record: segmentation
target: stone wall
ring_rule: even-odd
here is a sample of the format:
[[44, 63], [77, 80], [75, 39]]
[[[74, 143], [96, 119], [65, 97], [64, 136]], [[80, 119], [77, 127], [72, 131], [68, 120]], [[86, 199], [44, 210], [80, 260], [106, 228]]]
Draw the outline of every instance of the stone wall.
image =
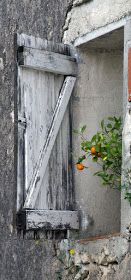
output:
[[[131, 272], [131, 265], [130, 242], [130, 236], [129, 231], [126, 236], [111, 236], [91, 239], [87, 239], [81, 240], [75, 243], [67, 243], [67, 241], [62, 241], [60, 248], [61, 251], [58, 251], [59, 266], [59, 270], [61, 277], [60, 279], [64, 280], [68, 279], [69, 280], [124, 280], [130, 280]], [[62, 263], [61, 260], [65, 260]]]
[[16, 233], [15, 223], [16, 215], [16, 181], [15, 177], [16, 167], [16, 159], [14, 159], [15, 140], [14, 139], [14, 117], [15, 95], [15, 87], [14, 89], [15, 79], [14, 34], [17, 32], [22, 32], [27, 34], [60, 42], [63, 31], [62, 29], [67, 11], [72, 1], [68, 0], [60, 1], [49, 0], [45, 1], [41, 0], [25, 0], [21, 1], [13, 0], [1, 0], [0, 3], [0, 147], [1, 145], [0, 154], [0, 280], [26, 280], [24, 279], [35, 280], [37, 279], [42, 280], [54, 279], [54, 270], [53, 266], [55, 251], [53, 242], [42, 241], [38, 244], [35, 240], [23, 240], [23, 237], [18, 237]]

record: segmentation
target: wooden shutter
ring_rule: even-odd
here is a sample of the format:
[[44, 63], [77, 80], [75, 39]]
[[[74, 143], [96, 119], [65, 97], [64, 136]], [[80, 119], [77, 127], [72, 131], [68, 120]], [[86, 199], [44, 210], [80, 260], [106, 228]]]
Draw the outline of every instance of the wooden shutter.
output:
[[58, 44], [23, 34], [17, 34], [17, 53], [18, 75], [17, 83], [18, 101], [18, 157], [17, 180], [17, 210], [24, 223], [25, 230], [34, 229], [44, 229], [48, 230], [53, 229], [78, 229], [78, 212], [74, 210], [74, 192], [72, 176], [71, 153], [70, 113], [69, 100], [75, 83], [77, 70], [77, 64], [75, 59], [71, 54], [71, 50], [69, 46], [62, 44]]
[[[123, 146], [122, 167], [122, 182], [125, 186], [127, 183], [128, 173], [131, 169], [131, 102], [131, 51], [131, 19], [128, 19], [125, 24], [124, 29], [124, 63], [123, 65], [124, 69], [123, 74], [124, 72], [123, 83], [123, 99], [124, 103], [123, 108], [123, 136], [122, 134], [123, 142]], [[129, 202], [123, 198], [126, 196], [122, 194], [121, 209], [121, 232], [125, 232], [127, 227], [129, 223], [129, 217], [131, 217], [131, 208]]]

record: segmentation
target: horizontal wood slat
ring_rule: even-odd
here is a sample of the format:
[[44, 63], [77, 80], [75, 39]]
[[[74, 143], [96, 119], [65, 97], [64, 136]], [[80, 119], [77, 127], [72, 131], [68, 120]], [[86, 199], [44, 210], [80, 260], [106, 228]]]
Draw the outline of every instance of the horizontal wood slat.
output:
[[36, 199], [40, 188], [42, 183], [43, 177], [45, 173], [47, 166], [51, 153], [53, 147], [60, 127], [63, 118], [73, 89], [76, 79], [75, 77], [66, 77], [60, 93], [57, 102], [54, 112], [52, 121], [48, 134], [47, 139], [42, 149], [37, 162], [36, 167], [33, 174], [32, 179], [29, 186], [27, 186], [27, 195], [25, 201], [24, 208], [34, 208]]
[[55, 230], [75, 229], [79, 229], [79, 222], [78, 215], [78, 211], [68, 211], [50, 210], [25, 210], [26, 214], [26, 230], [36, 229]]
[[26, 34], [22, 33], [21, 34], [17, 33], [16, 36], [17, 46], [20, 47], [24, 46], [30, 48], [38, 49], [41, 50], [45, 50], [61, 54], [70, 56], [74, 53], [73, 46], [67, 45], [67, 44], [52, 42], [54, 41], [49, 41], [45, 39], [42, 39], [38, 37], [30, 36]]
[[66, 75], [76, 76], [77, 72], [77, 65], [74, 58], [64, 55], [52, 52], [45, 51], [36, 49], [23, 47], [18, 53], [18, 64], [21, 66], [34, 69], [36, 70], [47, 71], [47, 72], [59, 74]]

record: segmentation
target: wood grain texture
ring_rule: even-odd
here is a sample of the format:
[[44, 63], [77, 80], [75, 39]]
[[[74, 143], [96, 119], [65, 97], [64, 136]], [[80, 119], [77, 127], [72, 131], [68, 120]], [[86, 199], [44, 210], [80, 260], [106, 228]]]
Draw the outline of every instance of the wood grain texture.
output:
[[[57, 206], [58, 204], [58, 196], [59, 198], [58, 191], [59, 193], [61, 188], [61, 184], [60, 182], [62, 181], [61, 177], [62, 175], [60, 171], [59, 164], [60, 163], [61, 163], [60, 157], [60, 152], [57, 151], [61, 151], [61, 144], [64, 140], [65, 139], [61, 139], [59, 135], [60, 135], [61, 127], [60, 129], [55, 142], [52, 150], [50, 159], [46, 169], [46, 171], [43, 177], [42, 182], [35, 204], [35, 209], [58, 209], [55, 207], [56, 203], [56, 199], [57, 201]], [[51, 94], [49, 94], [48, 101], [48, 112], [50, 112], [50, 117], [48, 117], [47, 121], [48, 127], [50, 127], [52, 118], [53, 118], [53, 114], [59, 94], [63, 84], [64, 78], [62, 75], [53, 75], [53, 79], [49, 85]], [[65, 137], [67, 142], [68, 141], [67, 137]], [[65, 128], [65, 132], [67, 135], [67, 132]], [[58, 207], [59, 211], [61, 208]], [[62, 161], [62, 165], [63, 167], [63, 163]]]
[[39, 156], [38, 157], [38, 161], [36, 162], [36, 166], [34, 170], [33, 171], [33, 175], [30, 182], [29, 186], [25, 189], [27, 189], [27, 195], [24, 206], [26, 208], [33, 208], [42, 182], [43, 177], [45, 173], [47, 166], [51, 153], [53, 147], [63, 118], [74, 86], [76, 78], [72, 77], [67, 77], [65, 81], [60, 94], [54, 111], [51, 125], [49, 129], [47, 138], [45, 144], [44, 144]]
[[128, 51], [128, 101], [131, 102], [131, 48], [129, 48]]
[[52, 41], [47, 41], [49, 40], [38, 38], [40, 37], [29, 36], [23, 33], [21, 34], [17, 34], [17, 43], [18, 47], [20, 47], [25, 46], [25, 47], [48, 51], [65, 55], [72, 56], [72, 47], [69, 45], [61, 43], [57, 43]]
[[73, 58], [69, 56], [56, 53], [52, 52], [45, 51], [31, 48], [25, 48], [25, 47], [21, 50], [23, 51], [18, 52], [18, 64], [24, 67], [35, 69], [37, 70], [46, 71], [51, 73], [55, 73], [59, 74], [76, 76], [77, 72], [77, 65], [74, 58]]
[[29, 230], [34, 229], [38, 229], [53, 230], [78, 229], [79, 227], [78, 211], [71, 211], [45, 210], [26, 210], [26, 229]]
[[18, 132], [18, 136], [17, 155], [17, 210], [18, 212], [21, 208], [22, 209], [24, 201], [24, 194], [25, 176], [25, 171], [24, 167], [25, 161], [25, 144], [24, 140], [25, 130], [25, 126], [23, 122], [25, 116], [24, 103], [24, 89], [21, 83], [22, 81], [22, 72], [20, 68], [18, 68], [17, 83], [17, 89], [18, 97], [17, 95], [18, 114], [18, 128], [17, 126]]
[[[68, 76], [65, 80], [64, 75], [58, 74], [54, 65], [63, 69], [59, 73], [68, 75], [76, 71], [76, 62], [70, 51], [70, 47], [62, 44], [55, 44], [41, 39], [28, 36], [22, 34], [17, 37], [18, 51], [18, 62], [23, 54], [23, 50], [27, 50], [31, 63], [35, 57], [35, 63], [45, 63], [47, 57], [48, 62], [52, 60], [53, 65], [49, 67], [48, 71], [39, 71], [37, 67], [22, 67], [19, 62], [18, 69], [18, 126], [19, 124], [18, 132], [19, 136], [18, 145], [18, 164], [18, 182], [17, 211], [26, 211], [27, 207], [33, 208], [37, 212], [32, 212], [30, 217], [35, 220], [35, 229], [58, 230], [62, 229], [65, 230], [71, 228], [78, 228], [78, 213], [74, 211], [70, 211], [74, 209], [74, 192], [72, 176], [71, 145], [70, 112], [68, 103], [76, 78]], [[40, 226], [37, 209], [46, 209], [54, 212], [44, 214], [44, 219]], [[55, 224], [52, 223], [55, 218]], [[28, 224], [26, 229], [29, 229]], [[43, 53], [44, 57], [42, 62]], [[30, 222], [30, 228], [32, 227]]]
[[[123, 122], [122, 143], [122, 184], [126, 184], [127, 180], [126, 172], [127, 170], [131, 170], [131, 157], [130, 153], [131, 137], [131, 106], [129, 102], [131, 100], [128, 100], [130, 91], [128, 91], [128, 86], [130, 89], [130, 83], [129, 79], [130, 79], [129, 75], [131, 74], [131, 69], [129, 69], [131, 61], [128, 60], [130, 60], [129, 55], [129, 50], [131, 50], [131, 19], [128, 19], [124, 28], [124, 51], [123, 76]], [[131, 217], [131, 209], [130, 205], [127, 200], [124, 199], [124, 193], [122, 193], [121, 200], [121, 233], [125, 233], [127, 226], [129, 223], [129, 217]]]

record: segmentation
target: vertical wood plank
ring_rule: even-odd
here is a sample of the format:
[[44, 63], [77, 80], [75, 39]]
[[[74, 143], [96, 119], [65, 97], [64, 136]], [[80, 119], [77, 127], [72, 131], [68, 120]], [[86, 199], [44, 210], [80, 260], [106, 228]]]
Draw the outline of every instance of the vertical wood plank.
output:
[[50, 127], [46, 141], [39, 155], [38, 160], [36, 163], [35, 171], [34, 169], [33, 174], [33, 178], [32, 176], [31, 180], [30, 184], [28, 188], [27, 195], [24, 206], [25, 208], [29, 208], [34, 207], [35, 202], [41, 185], [42, 179], [45, 173], [49, 158], [51, 154], [52, 149], [61, 124], [61, 122], [63, 118], [70, 98], [74, 85], [76, 78], [72, 77], [67, 77], [63, 85], [58, 99], [55, 108], [53, 115], [53, 120]]
[[[25, 177], [25, 196], [28, 189], [39, 154], [46, 138], [49, 126], [50, 126], [54, 110], [64, 78], [62, 75], [56, 75], [48, 73], [43, 73], [29, 69], [21, 69], [21, 87], [23, 90], [23, 109], [23, 117], [25, 117], [28, 128], [24, 137], [26, 154], [25, 155], [25, 171], [24, 169]], [[58, 134], [54, 148], [53, 148], [51, 157], [45, 173], [35, 206], [36, 209], [72, 209], [72, 206], [70, 204], [71, 197], [69, 193], [71, 194], [72, 184], [71, 175], [70, 158], [70, 139], [69, 116], [69, 109], [67, 108], [60, 130]]]
[[54, 86], [53, 85], [53, 78], [52, 74], [44, 73], [44, 74], [38, 71], [29, 70], [25, 69], [23, 76], [24, 89], [25, 99], [25, 113], [26, 117], [27, 127], [25, 135], [25, 147], [26, 151], [25, 160], [25, 184], [26, 192], [28, 191], [28, 187], [30, 183], [40, 152], [45, 142], [47, 135], [48, 129], [51, 123], [51, 119], [53, 112], [52, 108], [50, 107], [49, 98], [52, 94], [50, 85]]
[[[47, 83], [48, 95], [47, 93], [48, 99], [47, 103], [48, 105], [48, 116], [47, 123], [49, 127], [51, 122], [51, 121], [56, 103], [56, 101], [58, 97], [60, 88], [61, 88], [63, 80], [63, 76], [61, 75], [50, 75], [47, 81]], [[40, 209], [52, 209], [52, 208], [51, 204], [49, 207], [48, 202], [48, 201], [49, 196], [51, 200], [52, 195], [49, 194], [50, 190], [50, 176], [52, 176], [52, 178], [55, 171], [55, 166], [52, 165], [51, 169], [48, 163], [48, 165], [46, 169], [45, 175], [43, 176], [42, 185], [41, 185], [37, 199], [36, 198], [35, 208]], [[57, 81], [58, 79], [59, 87], [59, 88], [55, 90], [56, 79]], [[52, 153], [50, 160], [52, 163], [53, 159], [53, 150]], [[55, 151], [55, 158], [57, 158], [57, 155]]]
[[[124, 58], [123, 85], [123, 128], [122, 143], [123, 147], [122, 162], [122, 183], [126, 183], [125, 175], [124, 173], [131, 169], [131, 157], [130, 153], [131, 135], [131, 117], [130, 110], [131, 106], [129, 102], [130, 100], [130, 95], [129, 97], [131, 83], [130, 82], [130, 75], [131, 73], [129, 67], [130, 69], [130, 63], [131, 37], [131, 19], [127, 20], [126, 24], [124, 28]], [[121, 231], [126, 233], [126, 229], [129, 223], [129, 217], [131, 217], [131, 209], [130, 205], [128, 201], [124, 199], [124, 193], [122, 193], [121, 200]]]
[[128, 51], [128, 101], [131, 102], [131, 48], [129, 48]]
[[22, 209], [24, 201], [24, 194], [25, 176], [25, 171], [24, 167], [25, 161], [25, 147], [24, 142], [25, 126], [23, 125], [22, 118], [23, 120], [25, 116], [24, 103], [24, 88], [22, 83], [23, 77], [23, 73], [22, 69], [18, 68], [17, 83], [17, 90], [18, 94], [17, 98], [18, 114], [18, 137], [17, 156], [17, 210], [18, 212], [21, 208]]

